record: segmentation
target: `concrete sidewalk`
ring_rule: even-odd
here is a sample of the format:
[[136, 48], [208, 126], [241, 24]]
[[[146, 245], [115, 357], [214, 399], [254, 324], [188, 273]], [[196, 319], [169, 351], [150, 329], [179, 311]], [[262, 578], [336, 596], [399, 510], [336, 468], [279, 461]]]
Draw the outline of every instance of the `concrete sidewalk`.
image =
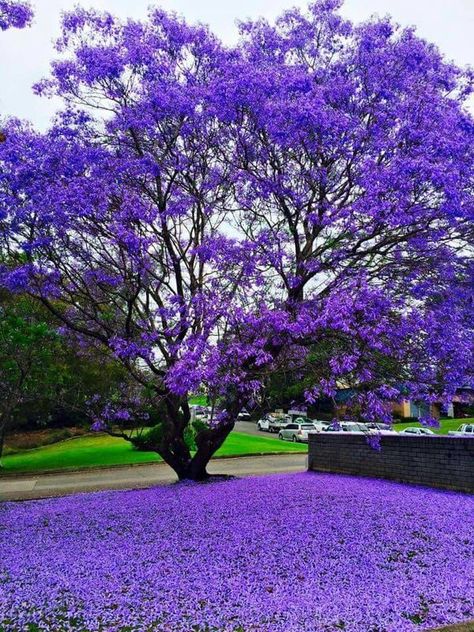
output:
[[[37, 475], [0, 478], [0, 500], [24, 500], [66, 495], [76, 493], [112, 489], [123, 489], [144, 488], [160, 484], [172, 483], [177, 480], [173, 471], [165, 464], [147, 464], [106, 469], [92, 469], [80, 471]], [[215, 459], [211, 461], [208, 470], [210, 474], [219, 474], [241, 476], [261, 475], [270, 473], [302, 471], [306, 469], [307, 454], [284, 454], [274, 455]]]

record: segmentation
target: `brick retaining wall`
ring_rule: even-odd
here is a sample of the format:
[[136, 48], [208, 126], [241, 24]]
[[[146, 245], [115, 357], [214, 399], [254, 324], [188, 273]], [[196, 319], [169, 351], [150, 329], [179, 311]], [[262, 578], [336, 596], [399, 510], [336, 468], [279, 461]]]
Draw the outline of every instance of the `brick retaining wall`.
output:
[[381, 440], [381, 452], [369, 447], [365, 435], [353, 433], [331, 433], [309, 434], [308, 459], [308, 470], [352, 474], [432, 486], [474, 493], [474, 438], [439, 436], [410, 436], [382, 435]]

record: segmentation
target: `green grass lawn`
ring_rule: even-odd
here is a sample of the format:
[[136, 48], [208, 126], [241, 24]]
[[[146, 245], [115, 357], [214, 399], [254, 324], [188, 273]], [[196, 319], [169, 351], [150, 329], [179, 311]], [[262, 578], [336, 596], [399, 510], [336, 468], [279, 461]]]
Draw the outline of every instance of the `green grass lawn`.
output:
[[[106, 435], [87, 435], [34, 449], [8, 455], [2, 458], [5, 473], [14, 472], [29, 472], [45, 470], [73, 469], [122, 465], [162, 461], [156, 453], [137, 451], [126, 441]], [[219, 457], [257, 454], [307, 452], [307, 444], [294, 444], [273, 438], [248, 435], [244, 433], [232, 432], [215, 455]]]
[[[127, 441], [105, 435], [86, 435], [38, 448], [4, 456], [2, 462], [5, 473], [31, 472], [45, 470], [75, 469], [155, 462], [162, 461], [156, 453], [136, 451]], [[307, 444], [294, 444], [266, 436], [255, 436], [233, 431], [217, 453], [217, 457], [258, 454], [307, 452]], [[474, 419], [442, 419], [439, 428], [433, 428], [435, 433], [444, 434], [451, 430], [456, 430], [463, 423], [474, 423]], [[394, 424], [395, 430], [401, 430], [406, 427], [421, 425], [413, 422]]]
[[[437, 434], [446, 434], [450, 431], [454, 431], [458, 429], [462, 424], [467, 423], [474, 423], [474, 419], [440, 419], [440, 427], [430, 427], [430, 429]], [[412, 422], [394, 424], [393, 428], [398, 431], [402, 430], [407, 427], [421, 427], [421, 424]]]

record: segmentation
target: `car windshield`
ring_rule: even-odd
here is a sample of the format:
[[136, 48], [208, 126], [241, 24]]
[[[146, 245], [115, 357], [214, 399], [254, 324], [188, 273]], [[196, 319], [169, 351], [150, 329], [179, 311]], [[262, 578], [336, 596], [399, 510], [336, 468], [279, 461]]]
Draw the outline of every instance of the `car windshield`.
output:
[[301, 427], [302, 429], [313, 430], [314, 430], [314, 425], [312, 424], [302, 424]]

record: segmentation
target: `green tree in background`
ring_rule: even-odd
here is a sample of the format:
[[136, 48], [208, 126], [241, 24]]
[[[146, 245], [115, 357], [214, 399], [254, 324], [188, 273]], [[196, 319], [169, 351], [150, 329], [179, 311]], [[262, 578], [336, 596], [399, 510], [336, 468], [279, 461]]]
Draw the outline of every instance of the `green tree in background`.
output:
[[10, 423], [17, 408], [22, 404], [39, 396], [43, 397], [56, 388], [60, 377], [61, 368], [56, 361], [60, 346], [60, 338], [53, 328], [40, 317], [37, 304], [27, 296], [10, 296], [2, 293], [0, 300], [0, 458], [2, 453], [6, 430]]
[[3, 292], [0, 297], [0, 457], [2, 453], [7, 430], [25, 423], [27, 427], [61, 426], [91, 422], [87, 401], [98, 394], [109, 398], [128, 379], [124, 369], [113, 359], [93, 348], [82, 349], [74, 340], [62, 336], [58, 331], [58, 324], [49, 312], [35, 299], [25, 294], [10, 294]]

